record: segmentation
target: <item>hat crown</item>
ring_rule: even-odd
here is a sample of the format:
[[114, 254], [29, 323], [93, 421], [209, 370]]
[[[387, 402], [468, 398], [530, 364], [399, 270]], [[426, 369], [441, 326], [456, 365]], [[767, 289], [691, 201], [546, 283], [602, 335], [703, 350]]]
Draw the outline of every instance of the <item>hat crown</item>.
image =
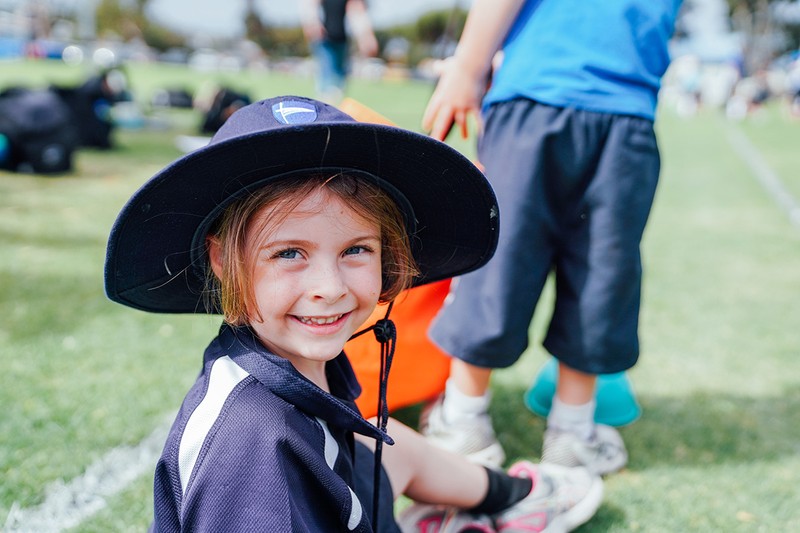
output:
[[213, 144], [244, 136], [314, 123], [352, 123], [357, 121], [337, 108], [319, 101], [296, 96], [283, 96], [263, 100], [246, 106], [238, 110], [230, 116], [212, 138], [209, 144]]

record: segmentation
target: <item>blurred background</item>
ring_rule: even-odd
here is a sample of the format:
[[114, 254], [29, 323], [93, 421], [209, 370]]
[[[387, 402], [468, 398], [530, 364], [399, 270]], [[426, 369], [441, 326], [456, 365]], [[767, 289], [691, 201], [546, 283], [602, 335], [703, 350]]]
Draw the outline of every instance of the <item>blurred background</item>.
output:
[[[241, 0], [226, 2], [224, 6], [212, 0], [0, 0], [0, 61], [28, 58], [45, 58], [73, 65], [93, 65], [101, 68], [138, 62], [159, 62], [185, 65], [199, 71], [234, 71], [260, 69], [310, 76], [314, 68], [301, 27], [300, 2], [280, 2], [265, 0]], [[798, 49], [800, 45], [800, 2], [787, 0], [686, 0], [672, 47], [673, 66], [664, 83], [669, 93], [667, 100], [690, 114], [700, 105], [726, 108], [731, 117], [741, 117], [749, 107], [769, 99], [794, 96], [800, 88]], [[376, 57], [356, 57], [351, 75], [364, 78], [432, 78], [434, 59], [450, 55], [463, 25], [470, 0], [370, 0], [368, 7], [380, 48]], [[0, 82], [10, 84], [7, 73]]]

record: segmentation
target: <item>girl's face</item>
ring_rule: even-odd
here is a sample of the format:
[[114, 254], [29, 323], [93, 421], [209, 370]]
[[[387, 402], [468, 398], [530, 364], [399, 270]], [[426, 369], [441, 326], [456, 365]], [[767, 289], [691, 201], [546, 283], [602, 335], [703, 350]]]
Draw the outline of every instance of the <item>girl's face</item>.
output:
[[380, 227], [359, 216], [337, 197], [322, 189], [303, 200], [278, 224], [265, 231], [254, 230], [269, 212], [269, 206], [258, 212], [248, 228], [247, 249], [256, 254], [253, 282], [257, 312], [250, 312], [251, 326], [265, 346], [291, 362], [297, 370], [316, 383], [324, 382], [324, 363], [338, 355], [346, 342], [371, 314], [378, 301], [382, 284]]

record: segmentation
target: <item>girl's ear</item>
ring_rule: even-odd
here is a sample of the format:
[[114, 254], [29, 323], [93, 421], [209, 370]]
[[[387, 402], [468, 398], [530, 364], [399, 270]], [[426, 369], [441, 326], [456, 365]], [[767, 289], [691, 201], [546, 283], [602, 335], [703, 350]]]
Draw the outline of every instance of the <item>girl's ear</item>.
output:
[[214, 274], [218, 279], [222, 279], [223, 266], [222, 265], [222, 247], [218, 238], [210, 236], [206, 239], [210, 265]]

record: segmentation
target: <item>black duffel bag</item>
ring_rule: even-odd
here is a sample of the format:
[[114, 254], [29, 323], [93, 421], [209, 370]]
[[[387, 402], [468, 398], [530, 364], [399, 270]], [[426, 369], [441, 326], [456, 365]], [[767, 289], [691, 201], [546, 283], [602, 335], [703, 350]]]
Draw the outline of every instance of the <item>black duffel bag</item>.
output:
[[29, 172], [46, 174], [70, 172], [73, 167], [73, 155], [79, 141], [78, 131], [73, 123], [70, 110], [60, 97], [52, 90], [34, 90], [16, 89], [0, 94], [0, 133], [4, 138], [4, 149], [0, 158], [0, 168], [18, 172]]

